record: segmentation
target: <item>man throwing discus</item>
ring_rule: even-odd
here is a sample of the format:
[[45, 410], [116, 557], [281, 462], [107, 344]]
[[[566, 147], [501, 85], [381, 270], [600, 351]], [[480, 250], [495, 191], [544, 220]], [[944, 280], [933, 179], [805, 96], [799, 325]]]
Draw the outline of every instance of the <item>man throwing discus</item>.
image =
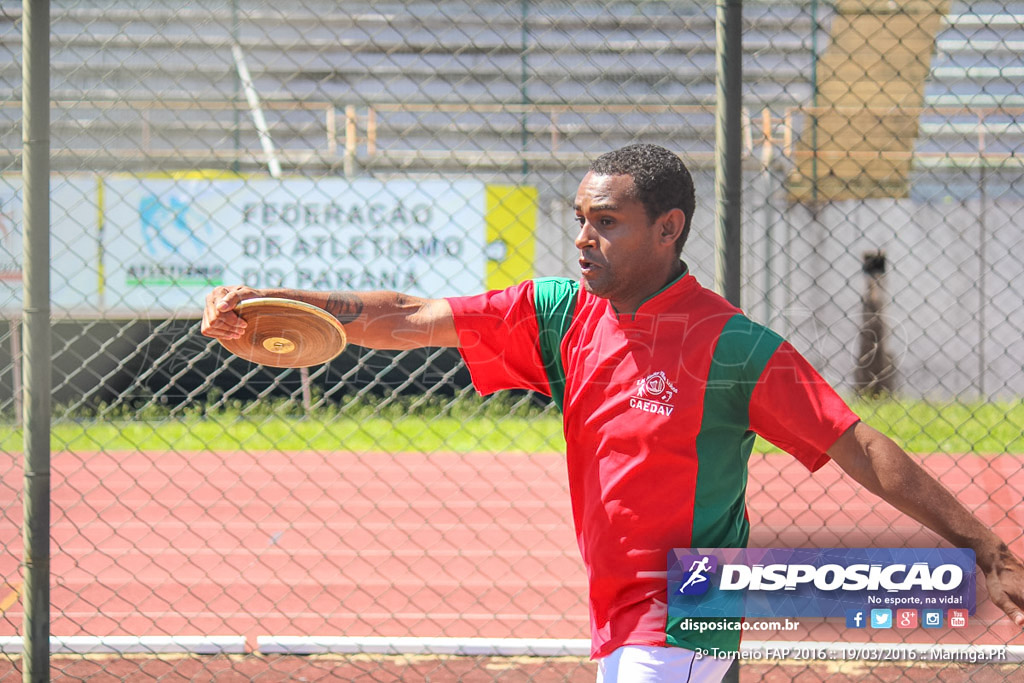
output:
[[563, 411], [575, 533], [588, 574], [592, 650], [602, 683], [719, 681], [731, 662], [695, 656], [695, 649], [737, 650], [739, 631], [686, 631], [667, 613], [666, 557], [671, 548], [745, 548], [750, 533], [745, 511], [746, 464], [757, 433], [788, 452], [813, 472], [833, 461], [860, 484], [959, 547], [974, 549], [992, 600], [1024, 629], [1024, 564], [983, 524], [891, 440], [863, 422], [791, 345], [697, 282], [681, 258], [695, 207], [694, 185], [681, 159], [655, 145], [632, 145], [598, 157], [580, 183], [575, 199], [580, 280], [550, 278], [527, 281], [505, 290], [447, 299], [425, 299], [392, 292], [349, 293], [217, 287], [207, 297], [201, 332], [217, 339], [241, 337], [245, 324], [232, 310], [242, 300], [263, 296], [288, 298], [320, 306], [343, 323], [350, 343], [377, 349], [404, 349], [428, 346], [458, 347], [479, 393], [516, 388], [549, 394]]

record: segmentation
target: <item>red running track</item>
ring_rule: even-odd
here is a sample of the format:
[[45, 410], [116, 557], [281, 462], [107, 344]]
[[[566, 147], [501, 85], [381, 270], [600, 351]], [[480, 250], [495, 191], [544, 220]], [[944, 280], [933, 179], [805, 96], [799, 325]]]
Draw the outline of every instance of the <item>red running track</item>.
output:
[[[56, 635], [245, 635], [254, 648], [256, 635], [350, 635], [587, 638], [584, 573], [575, 547], [562, 457], [556, 454], [352, 453], [348, 452], [90, 453], [56, 453], [53, 458], [52, 633]], [[752, 456], [748, 493], [753, 547], [935, 546], [936, 537], [850, 482], [831, 464], [812, 476], [788, 456]], [[1016, 456], [932, 455], [921, 461], [1018, 551], [1022, 552], [1024, 473]], [[4, 454], [0, 464], [0, 542], [0, 608], [0, 635], [18, 634], [22, 615], [14, 593], [20, 585], [21, 455]], [[755, 639], [936, 641], [931, 632], [851, 632], [834, 620], [806, 620], [798, 633], [759, 633]], [[984, 603], [969, 629], [940, 634], [945, 642], [1024, 643], [995, 608]]]

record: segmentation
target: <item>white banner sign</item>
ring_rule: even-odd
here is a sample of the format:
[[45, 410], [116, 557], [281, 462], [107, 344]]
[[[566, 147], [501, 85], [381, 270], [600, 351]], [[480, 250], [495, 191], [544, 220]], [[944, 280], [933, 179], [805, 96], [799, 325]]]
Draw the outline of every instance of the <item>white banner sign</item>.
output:
[[485, 184], [474, 180], [441, 181], [308, 179], [267, 180], [114, 178], [106, 181], [104, 196], [104, 293], [107, 307], [167, 312], [197, 309], [205, 292], [215, 285], [240, 283], [255, 287], [358, 290], [389, 289], [430, 297], [481, 292], [485, 282]]
[[[97, 179], [93, 176], [55, 176], [51, 178], [50, 193], [50, 272], [51, 310], [55, 316], [95, 311], [97, 298], [98, 227], [98, 212], [96, 207]], [[4, 176], [0, 178], [0, 311], [5, 317], [20, 316], [22, 304], [23, 208], [22, 183], [20, 177]]]

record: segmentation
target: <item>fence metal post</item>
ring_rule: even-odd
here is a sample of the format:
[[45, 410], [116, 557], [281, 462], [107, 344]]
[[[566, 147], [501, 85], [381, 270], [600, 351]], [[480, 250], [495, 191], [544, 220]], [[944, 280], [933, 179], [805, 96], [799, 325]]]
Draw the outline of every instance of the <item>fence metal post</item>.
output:
[[772, 316], [772, 296], [775, 280], [773, 269], [773, 218], [772, 195], [772, 167], [774, 151], [774, 141], [772, 135], [772, 119], [770, 110], [766, 107], [762, 112], [762, 131], [763, 137], [761, 163], [761, 175], [763, 206], [764, 273], [764, 311], [763, 320], [765, 324], [771, 324]]
[[[716, 236], [715, 280], [716, 290], [735, 306], [741, 306], [741, 196], [743, 133], [742, 126], [742, 0], [716, 0], [716, 119], [715, 164]], [[738, 658], [732, 664], [723, 679], [724, 683], [739, 683], [739, 663]]]
[[718, 0], [716, 4], [716, 127], [715, 160], [716, 238], [715, 279], [716, 289], [735, 306], [740, 306], [742, 148], [743, 144], [742, 119], [742, 0]]
[[520, 7], [520, 92], [523, 109], [521, 116], [521, 148], [523, 155], [521, 172], [525, 179], [529, 172], [529, 164], [527, 158], [529, 147], [528, 118], [530, 114], [528, 108], [530, 101], [528, 94], [528, 78], [529, 12], [530, 0], [521, 0]]
[[21, 331], [22, 319], [13, 317], [9, 320], [10, 338], [10, 351], [12, 362], [12, 398], [14, 413], [15, 425], [19, 428], [23, 427], [23, 407], [24, 403], [22, 375], [22, 350]]
[[51, 410], [49, 240], [49, 125], [50, 121], [49, 58], [50, 0], [29, 0], [23, 3], [23, 204], [24, 235], [23, 246], [24, 393], [24, 514], [23, 525], [24, 557], [23, 680], [28, 682], [49, 680], [49, 647], [50, 627], [49, 610], [50, 446], [49, 439]]
[[988, 268], [986, 253], [987, 231], [987, 171], [985, 155], [985, 115], [979, 115], [978, 130], [979, 177], [979, 194], [978, 223], [979, 237], [977, 250], [978, 260], [978, 311], [977, 315], [978, 327], [978, 377], [977, 381], [979, 400], [983, 402], [988, 400], [985, 383], [987, 364], [985, 349], [986, 340], [988, 336], [987, 332], [985, 315], [988, 302], [986, 294], [986, 275]]

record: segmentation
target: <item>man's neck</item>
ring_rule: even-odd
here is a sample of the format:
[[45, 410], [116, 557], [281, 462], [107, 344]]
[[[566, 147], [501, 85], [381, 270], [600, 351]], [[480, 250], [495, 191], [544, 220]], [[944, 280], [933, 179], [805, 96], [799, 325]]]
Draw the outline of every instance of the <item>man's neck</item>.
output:
[[667, 273], [664, 277], [653, 279], [652, 283], [661, 283], [656, 286], [648, 287], [646, 291], [624, 302], [610, 301], [615, 312], [620, 315], [635, 315], [644, 303], [679, 279], [686, 271], [684, 263], [677, 258], [669, 267]]

